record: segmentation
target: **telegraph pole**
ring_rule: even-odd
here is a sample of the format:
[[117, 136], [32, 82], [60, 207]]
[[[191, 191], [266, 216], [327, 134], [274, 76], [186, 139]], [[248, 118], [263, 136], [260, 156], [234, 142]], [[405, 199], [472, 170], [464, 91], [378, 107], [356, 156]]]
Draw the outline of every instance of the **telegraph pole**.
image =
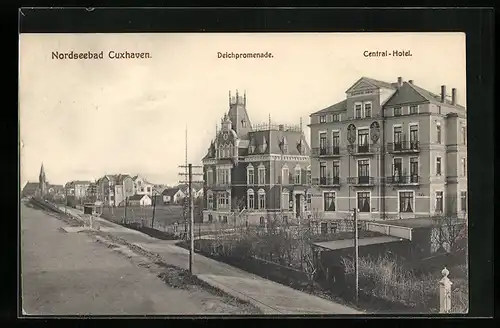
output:
[[152, 191], [153, 201], [153, 210], [152, 217], [151, 228], [154, 228], [155, 212], [156, 199], [155, 194], [155, 190], [154, 187]]
[[355, 301], [358, 305], [359, 297], [359, 245], [358, 226], [357, 209], [355, 208], [353, 209], [354, 229], [354, 236], [355, 258], [354, 264], [355, 274]]
[[[193, 179], [193, 175], [202, 176], [204, 173], [192, 173], [193, 168], [203, 168], [200, 166], [193, 166], [192, 164], [188, 164], [187, 167], [188, 174], [187, 175], [187, 180], [180, 181], [181, 184], [186, 184], [186, 182], [188, 186], [188, 190], [189, 212], [190, 219], [189, 222], [190, 247], [189, 254], [189, 270], [191, 274], [193, 273], [194, 251], [194, 198], [192, 184], [196, 183]], [[185, 166], [180, 166], [181, 168], [185, 168]], [[179, 173], [179, 175], [184, 175], [183, 173]]]
[[68, 204], [67, 195], [67, 187], [65, 184], [65, 214], [67, 214], [67, 202]]

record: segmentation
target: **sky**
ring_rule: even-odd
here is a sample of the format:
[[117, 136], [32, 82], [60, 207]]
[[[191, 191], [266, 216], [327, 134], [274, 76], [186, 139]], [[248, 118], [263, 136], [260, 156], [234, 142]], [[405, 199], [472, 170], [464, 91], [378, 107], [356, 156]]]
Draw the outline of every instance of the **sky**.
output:
[[[20, 34], [20, 83], [19, 88], [20, 152], [21, 186], [28, 181], [36, 181], [43, 161], [48, 182], [59, 185], [72, 180], [94, 180], [106, 174], [126, 173], [143, 175], [153, 183], [176, 184], [183, 169], [177, 167], [185, 163], [186, 129], [187, 133], [188, 162], [200, 165], [224, 113], [228, 111], [228, 92], [247, 93], [247, 108], [252, 125], [267, 122], [270, 114], [273, 123], [299, 124], [302, 117], [306, 137], [309, 141], [308, 123], [310, 114], [344, 99], [346, 90], [363, 76], [394, 83], [400, 77], [439, 95], [441, 85], [457, 89], [458, 102], [466, 106], [466, 78], [465, 33], [299, 33], [157, 34]], [[61, 60], [51, 58], [54, 51], [65, 52], [103, 52], [104, 58], [100, 60]], [[258, 59], [218, 59], [218, 53], [270, 52], [274, 57]], [[109, 59], [107, 53], [111, 51], [148, 52], [152, 56], [148, 59]], [[374, 51], [411, 50], [412, 57], [364, 57], [365, 50]]]

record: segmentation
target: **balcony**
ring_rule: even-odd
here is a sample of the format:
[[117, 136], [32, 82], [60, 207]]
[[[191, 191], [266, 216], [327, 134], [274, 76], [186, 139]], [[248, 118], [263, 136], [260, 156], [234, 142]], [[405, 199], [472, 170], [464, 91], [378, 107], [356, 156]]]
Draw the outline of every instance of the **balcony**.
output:
[[387, 184], [392, 185], [407, 185], [405, 186], [412, 185], [419, 185], [420, 183], [420, 177], [417, 175], [395, 175], [387, 177]]
[[325, 147], [313, 148], [311, 151], [311, 156], [314, 157], [335, 157], [340, 156], [340, 147], [336, 146], [332, 146], [334, 147]]
[[376, 146], [371, 144], [354, 144], [348, 146], [348, 152], [352, 155], [359, 155], [357, 156], [366, 155], [372, 155], [376, 153]]
[[389, 153], [416, 153], [420, 151], [419, 146], [419, 141], [404, 141], [400, 142], [394, 143], [389, 143], [387, 144], [387, 148]]
[[357, 177], [349, 177], [348, 180], [348, 184], [355, 186], [374, 186], [375, 184], [375, 179], [374, 177], [366, 176], [361, 176]]
[[312, 184], [317, 186], [324, 187], [336, 187], [340, 186], [340, 177], [321, 177], [319, 178], [313, 178], [312, 180]]
[[208, 184], [207, 182], [207, 188], [214, 190], [226, 190], [231, 188], [231, 183], [214, 183]]

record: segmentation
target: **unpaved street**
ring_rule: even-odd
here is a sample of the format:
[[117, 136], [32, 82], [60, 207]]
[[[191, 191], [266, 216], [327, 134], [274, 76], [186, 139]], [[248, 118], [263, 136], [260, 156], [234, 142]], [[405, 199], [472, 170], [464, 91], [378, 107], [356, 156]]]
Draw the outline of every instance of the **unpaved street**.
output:
[[167, 314], [249, 314], [255, 310], [230, 299], [205, 290], [200, 287], [180, 288], [170, 287], [147, 268], [141, 267], [115, 250], [104, 245], [85, 233], [68, 233], [59, 228], [66, 226], [63, 222], [42, 211], [28, 207], [23, 204], [21, 208], [21, 250], [23, 310], [28, 314], [47, 315], [124, 315]]

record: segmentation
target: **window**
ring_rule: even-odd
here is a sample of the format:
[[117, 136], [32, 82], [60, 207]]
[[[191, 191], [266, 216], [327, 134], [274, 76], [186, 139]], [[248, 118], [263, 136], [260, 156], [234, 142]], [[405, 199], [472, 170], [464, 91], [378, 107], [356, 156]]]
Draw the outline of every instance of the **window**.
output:
[[140, 192], [144, 192], [144, 187], [141, 187], [140, 190]]
[[461, 172], [462, 176], [467, 176], [467, 163], [465, 158], [462, 158], [461, 161]]
[[261, 227], [265, 227], [266, 223], [266, 219], [264, 217], [260, 217], [260, 225]]
[[311, 208], [312, 199], [312, 195], [311, 193], [307, 193], [306, 198], [306, 206], [307, 206], [306, 210], [310, 210]]
[[227, 208], [229, 204], [229, 200], [228, 193], [226, 192], [222, 192], [218, 194], [218, 207], [221, 208]]
[[247, 166], [247, 184], [249, 185], [253, 185], [255, 183], [254, 170], [253, 166], [249, 166], [248, 168]]
[[327, 171], [326, 163], [325, 162], [321, 162], [320, 165], [320, 185], [326, 185], [326, 181]]
[[333, 169], [332, 174], [333, 172], [333, 177], [340, 177], [340, 161], [336, 160], [337, 161], [333, 161]]
[[410, 160], [410, 182], [414, 183], [418, 182], [418, 166], [419, 164], [418, 157], [411, 157]]
[[408, 192], [399, 192], [399, 212], [413, 213], [413, 208], [414, 194], [413, 190]]
[[440, 213], [443, 212], [443, 192], [441, 191], [437, 191], [436, 194], [436, 209], [435, 211]]
[[333, 122], [339, 122], [340, 120], [340, 114], [333, 114]]
[[266, 198], [265, 191], [261, 189], [258, 194], [258, 201], [259, 209], [265, 209], [266, 207]]
[[402, 175], [402, 158], [394, 158], [393, 161], [393, 177], [395, 181], [393, 182], [399, 182], [400, 179]]
[[289, 183], [289, 171], [288, 167], [283, 167], [282, 170], [282, 180], [281, 178], [282, 184], [288, 185]]
[[298, 185], [301, 184], [301, 169], [300, 167], [296, 167], [295, 169], [294, 184]]
[[369, 130], [367, 129], [361, 129], [359, 130], [358, 131], [358, 152], [368, 152], [369, 142], [368, 143], [369, 135]]
[[210, 169], [206, 171], [206, 177], [207, 185], [212, 185], [213, 183], [213, 171]]
[[285, 137], [284, 136], [281, 142], [281, 149], [283, 154], [287, 154], [288, 152], [288, 146], [287, 141]]
[[441, 144], [442, 140], [442, 136], [441, 125], [438, 121], [436, 124], [436, 142], [439, 144]]
[[332, 144], [333, 148], [332, 150], [333, 154], [339, 154], [340, 140], [340, 135], [339, 131], [336, 131], [332, 132]]
[[266, 183], [266, 171], [265, 167], [259, 167], [258, 172], [259, 185], [265, 185]]
[[413, 149], [417, 149], [418, 145], [418, 137], [419, 129], [418, 125], [414, 124], [410, 125], [410, 148]]
[[147, 187], [147, 192], [150, 193], [151, 191], [151, 187]]
[[368, 177], [369, 175], [369, 161], [368, 159], [358, 160], [358, 176], [361, 177]]
[[414, 106], [410, 106], [409, 111], [410, 114], [418, 114], [418, 106], [416, 105], [412, 105]]
[[324, 211], [336, 211], [335, 200], [335, 192], [325, 192], [324, 195]]
[[250, 188], [247, 192], [247, 209], [250, 210], [256, 209], [255, 208], [255, 202], [254, 191], [251, 189]]
[[460, 195], [461, 203], [461, 210], [462, 212], [466, 212], [467, 210], [467, 192], [465, 191], [461, 191], [461, 197]]
[[394, 116], [401, 116], [402, 114], [401, 107], [395, 107], [394, 110]]
[[326, 115], [321, 115], [320, 118], [320, 123], [325, 123], [326, 121]]
[[306, 176], [307, 182], [307, 184], [311, 185], [312, 183], [312, 176], [311, 169], [309, 166], [307, 169], [307, 174], [306, 172], [307, 178]]
[[361, 118], [361, 114], [362, 106], [361, 104], [356, 104], [355, 107], [355, 114], [356, 116], [354, 117], [358, 118]]
[[370, 193], [368, 192], [358, 192], [357, 195], [358, 207], [358, 211], [361, 212], [369, 212], [371, 211], [370, 202]]
[[466, 145], [467, 141], [466, 131], [466, 127], [464, 126], [462, 126], [461, 129], [461, 140], [463, 145]]
[[371, 103], [365, 103], [364, 106], [365, 116], [366, 118], [370, 118], [371, 117], [372, 105]]
[[221, 168], [217, 169], [217, 183], [222, 185], [229, 184], [230, 182], [230, 169], [226, 168]]
[[393, 140], [395, 149], [393, 150], [401, 150], [402, 139], [402, 127], [400, 126], [394, 126], [393, 129]]
[[440, 175], [442, 174], [441, 169], [441, 157], [436, 157], [436, 175]]
[[210, 192], [207, 196], [207, 205], [208, 209], [213, 209], [213, 194], [211, 193]]
[[289, 202], [290, 196], [289, 192], [285, 191], [282, 194], [282, 199], [281, 208], [285, 210], [289, 208]]
[[241, 124], [243, 128], [246, 127], [246, 122], [243, 118], [243, 120], [241, 120]]
[[326, 154], [327, 142], [327, 136], [326, 132], [322, 132], [321, 134], [320, 132], [320, 155], [324, 155]]

